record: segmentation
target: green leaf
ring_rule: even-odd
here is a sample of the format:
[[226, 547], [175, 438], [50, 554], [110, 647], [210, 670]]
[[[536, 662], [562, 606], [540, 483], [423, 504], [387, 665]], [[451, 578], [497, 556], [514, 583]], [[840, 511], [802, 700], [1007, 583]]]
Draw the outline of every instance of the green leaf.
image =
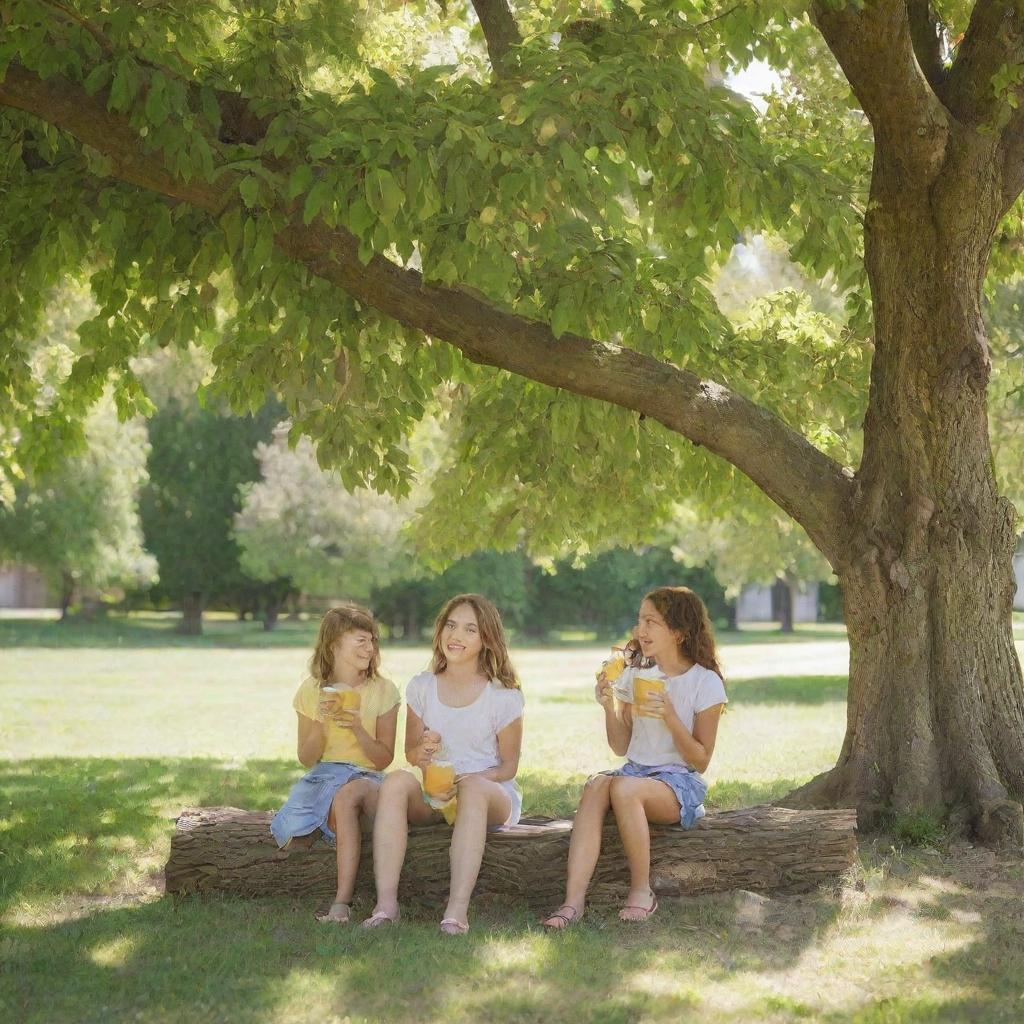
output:
[[391, 224], [405, 200], [404, 192], [390, 172], [382, 169], [377, 169], [370, 172], [367, 176], [364, 189], [367, 203], [371, 209], [375, 211], [384, 223]]
[[255, 176], [249, 175], [242, 179], [239, 185], [239, 191], [246, 206], [251, 209], [256, 205], [259, 189], [259, 181]]
[[313, 177], [312, 169], [306, 164], [301, 164], [294, 169], [290, 177], [286, 191], [286, 195], [289, 200], [293, 200], [308, 189], [312, 183]]
[[310, 190], [304, 203], [303, 220], [304, 224], [308, 225], [314, 220], [326, 204], [330, 202], [333, 194], [333, 189], [327, 180], [321, 179]]

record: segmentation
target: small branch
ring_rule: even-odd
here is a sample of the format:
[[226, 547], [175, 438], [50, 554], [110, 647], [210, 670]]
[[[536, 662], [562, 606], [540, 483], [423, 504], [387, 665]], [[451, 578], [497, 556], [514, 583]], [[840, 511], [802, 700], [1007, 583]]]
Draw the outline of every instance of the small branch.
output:
[[501, 75], [506, 68], [511, 48], [521, 42], [519, 30], [506, 0], [472, 0], [472, 4], [482, 28], [492, 66], [496, 74]]
[[979, 127], [994, 122], [1005, 99], [997, 96], [992, 84], [993, 77], [1003, 64], [1018, 64], [1024, 61], [1024, 19], [1017, 10], [1014, 0], [977, 0], [963, 39], [958, 47], [956, 57], [939, 91], [940, 98], [960, 122], [971, 127]]

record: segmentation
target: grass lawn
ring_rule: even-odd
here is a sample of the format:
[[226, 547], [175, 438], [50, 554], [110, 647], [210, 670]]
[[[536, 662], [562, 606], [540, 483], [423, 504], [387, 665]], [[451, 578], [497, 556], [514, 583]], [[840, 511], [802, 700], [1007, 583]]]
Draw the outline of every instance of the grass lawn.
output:
[[[163, 895], [160, 877], [176, 812], [190, 803], [274, 808], [298, 774], [290, 698], [303, 673], [312, 623], [290, 623], [268, 637], [255, 624], [216, 619], [203, 639], [180, 639], [167, 616], [138, 616], [81, 627], [27, 618], [0, 618], [0, 1022], [285, 1022], [579, 1021], [606, 1024], [675, 1021], [688, 1014], [703, 1022], [819, 1020], [828, 1022], [1019, 1021], [1024, 1017], [1024, 876], [1021, 861], [941, 838], [929, 847], [902, 847], [888, 837], [865, 840], [859, 864], [841, 886], [808, 897], [779, 897], [756, 905], [732, 894], [666, 902], [647, 928], [622, 929], [610, 908], [600, 908], [569, 935], [546, 936], [521, 907], [474, 905], [470, 936], [453, 942], [437, 936], [435, 917], [413, 916], [398, 928], [370, 934], [315, 925], [304, 901], [175, 900]], [[731, 700], [711, 771], [711, 804], [725, 808], [771, 799], [833, 763], [845, 723], [846, 643], [837, 627], [811, 627], [787, 639], [766, 630], [722, 637]], [[579, 644], [514, 650], [528, 703], [521, 781], [528, 813], [571, 814], [585, 775], [614, 761], [602, 740], [598, 708], [591, 701], [592, 673], [606, 648]], [[387, 648], [384, 667], [399, 684], [426, 663], [426, 648]]]

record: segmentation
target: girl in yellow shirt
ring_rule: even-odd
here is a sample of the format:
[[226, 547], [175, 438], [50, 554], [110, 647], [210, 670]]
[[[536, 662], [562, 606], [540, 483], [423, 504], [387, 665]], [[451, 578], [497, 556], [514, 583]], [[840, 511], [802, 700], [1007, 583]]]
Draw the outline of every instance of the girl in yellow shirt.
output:
[[294, 785], [284, 806], [274, 816], [270, 828], [279, 846], [284, 849], [306, 848], [320, 835], [337, 850], [337, 878], [336, 898], [326, 910], [317, 914], [317, 920], [347, 924], [361, 849], [360, 815], [373, 819], [383, 770], [393, 761], [400, 696], [396, 686], [379, 674], [380, 657], [378, 628], [369, 612], [352, 604], [330, 609], [322, 620], [310, 666], [310, 676], [301, 684], [292, 702], [298, 717], [297, 757], [309, 771]]

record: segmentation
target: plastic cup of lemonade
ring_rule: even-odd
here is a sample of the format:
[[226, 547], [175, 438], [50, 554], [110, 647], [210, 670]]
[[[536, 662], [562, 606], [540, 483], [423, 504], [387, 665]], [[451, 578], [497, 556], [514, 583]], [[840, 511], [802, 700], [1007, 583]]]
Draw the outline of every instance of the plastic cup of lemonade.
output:
[[455, 766], [448, 762], [438, 761], [432, 761], [423, 769], [424, 790], [429, 796], [440, 797], [449, 792], [455, 785]]
[[340, 710], [348, 712], [359, 712], [361, 705], [361, 692], [354, 690], [343, 690], [339, 692], [340, 704]]
[[320, 703], [330, 702], [328, 710], [324, 715], [325, 720], [329, 718], [329, 715], [338, 710], [341, 698], [341, 691], [332, 686], [321, 687], [320, 694]]
[[644, 709], [644, 706], [652, 695], [658, 694], [664, 695], [666, 691], [665, 683], [662, 679], [646, 678], [636, 678], [634, 682], [635, 714], [646, 717], [656, 717]]

